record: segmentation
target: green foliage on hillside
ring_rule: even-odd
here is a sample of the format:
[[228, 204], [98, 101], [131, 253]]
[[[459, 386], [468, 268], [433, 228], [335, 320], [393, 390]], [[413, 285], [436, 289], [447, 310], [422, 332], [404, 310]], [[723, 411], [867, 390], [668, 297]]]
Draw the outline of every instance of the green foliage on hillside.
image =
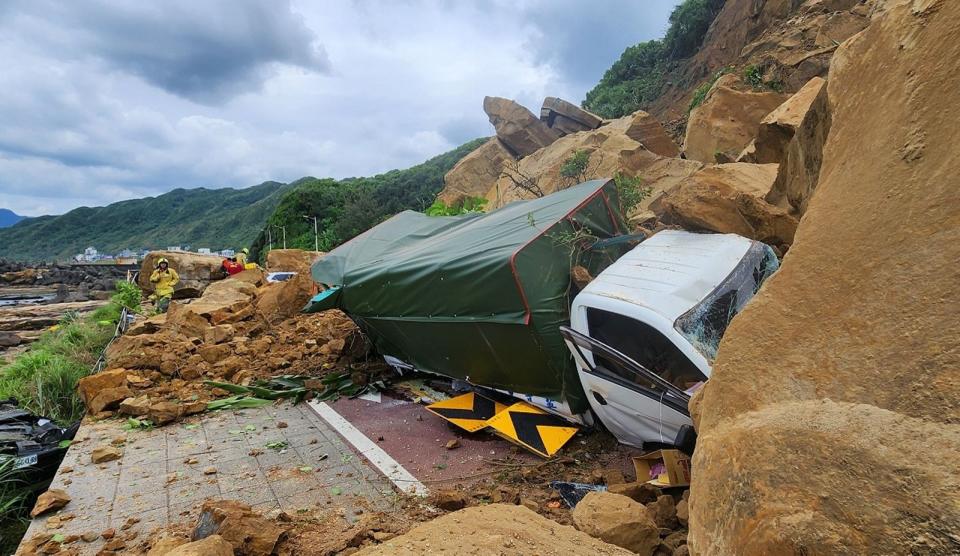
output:
[[406, 210], [423, 211], [430, 207], [443, 185], [443, 176], [462, 158], [488, 140], [483, 138], [472, 141], [420, 164], [404, 170], [395, 170], [375, 176], [340, 180], [305, 178], [291, 184], [291, 189], [285, 193], [275, 211], [267, 220], [267, 227], [261, 230], [251, 247], [251, 259], [261, 260], [271, 238], [273, 248], [281, 248], [285, 229], [287, 248], [314, 249], [314, 225], [312, 217], [316, 217], [319, 234], [319, 250], [327, 251], [365, 231], [393, 215]]
[[663, 39], [644, 42], [627, 48], [618, 60], [605, 73], [599, 84], [586, 94], [583, 107], [603, 117], [612, 118], [620, 117], [640, 109], [657, 99], [662, 93], [667, 83], [671, 81], [680, 61], [689, 57], [697, 51], [708, 28], [724, 4], [724, 0], [683, 0], [670, 15], [668, 29]]
[[123, 249], [153, 249], [176, 245], [216, 249], [237, 248], [252, 241], [267, 218], [274, 210], [290, 186], [275, 182], [267, 182], [260, 185], [243, 189], [177, 189], [159, 196], [125, 201], [94, 208], [82, 207], [59, 216], [47, 216], [29, 219], [9, 228], [0, 229], [0, 258], [25, 261], [52, 260], [67, 260], [90, 245], [105, 253], [117, 252]]

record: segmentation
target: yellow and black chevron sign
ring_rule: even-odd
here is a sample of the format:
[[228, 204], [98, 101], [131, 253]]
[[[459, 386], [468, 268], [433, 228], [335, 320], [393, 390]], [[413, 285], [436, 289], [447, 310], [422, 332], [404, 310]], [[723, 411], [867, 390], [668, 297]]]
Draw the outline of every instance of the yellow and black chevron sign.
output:
[[506, 408], [506, 406], [488, 398], [479, 395], [473, 392], [465, 394], [426, 406], [426, 409], [452, 423], [470, 432], [475, 432], [487, 426], [487, 421]]
[[518, 402], [499, 412], [485, 423], [497, 431], [502, 436], [546, 458], [551, 457], [577, 433], [577, 428], [565, 425], [563, 421], [552, 415], [526, 403]]

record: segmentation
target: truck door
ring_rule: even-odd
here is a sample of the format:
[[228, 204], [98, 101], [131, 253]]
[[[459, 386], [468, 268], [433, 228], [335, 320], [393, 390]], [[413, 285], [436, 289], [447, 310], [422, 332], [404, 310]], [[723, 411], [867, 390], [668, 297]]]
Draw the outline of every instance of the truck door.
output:
[[594, 339], [562, 326], [560, 330], [577, 364], [581, 381], [593, 410], [609, 431], [622, 443], [640, 448], [645, 443], [673, 444], [681, 427], [691, 424], [687, 407], [689, 395], [655, 373], [645, 368], [622, 353]]

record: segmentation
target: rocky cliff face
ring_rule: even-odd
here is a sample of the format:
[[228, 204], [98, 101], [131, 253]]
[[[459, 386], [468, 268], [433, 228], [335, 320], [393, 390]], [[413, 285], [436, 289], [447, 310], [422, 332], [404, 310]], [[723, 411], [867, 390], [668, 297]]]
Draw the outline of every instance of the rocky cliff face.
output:
[[826, 89], [832, 120], [817, 185], [780, 271], [732, 324], [721, 345], [714, 371], [697, 409], [700, 441], [694, 462], [695, 476], [690, 503], [690, 548], [696, 554], [852, 553], [865, 554], [952, 554], [960, 550], [960, 403], [959, 318], [951, 299], [960, 280], [960, 211], [955, 150], [960, 130], [946, 123], [960, 80], [960, 43], [948, 39], [960, 33], [960, 4], [943, 0], [914, 0], [891, 4], [865, 31], [836, 49]]

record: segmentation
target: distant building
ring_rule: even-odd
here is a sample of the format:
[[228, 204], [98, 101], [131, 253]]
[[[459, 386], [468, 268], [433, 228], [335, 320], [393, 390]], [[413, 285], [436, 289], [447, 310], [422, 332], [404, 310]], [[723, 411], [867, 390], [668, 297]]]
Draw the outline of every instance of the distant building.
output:
[[93, 262], [101, 258], [97, 249], [91, 246], [85, 249], [83, 254], [79, 255], [76, 257], [78, 261], [87, 262]]
[[198, 254], [210, 255], [212, 251], [208, 248], [198, 248], [197, 251]]
[[236, 252], [232, 249], [225, 249], [220, 252], [220, 255], [226, 258], [230, 258], [235, 256]]
[[178, 252], [185, 251], [182, 247], [178, 245], [179, 246], [169, 246], [165, 249], [168, 251]]

